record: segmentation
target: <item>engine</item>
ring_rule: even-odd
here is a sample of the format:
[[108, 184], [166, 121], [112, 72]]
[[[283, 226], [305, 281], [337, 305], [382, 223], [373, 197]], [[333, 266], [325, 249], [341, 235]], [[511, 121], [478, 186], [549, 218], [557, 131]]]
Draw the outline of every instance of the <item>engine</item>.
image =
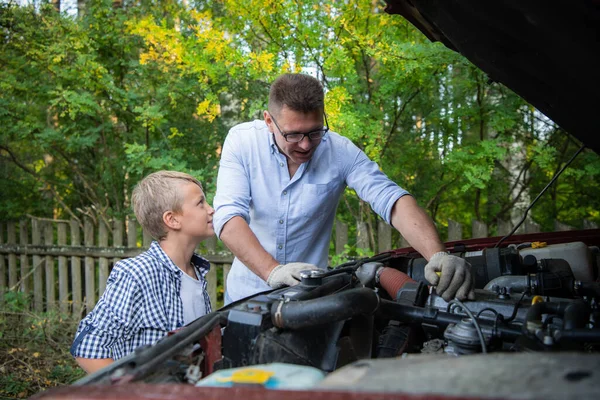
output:
[[426, 260], [406, 254], [384, 253], [370, 258], [352, 261], [325, 271], [305, 271], [298, 285], [262, 293], [233, 303], [199, 319], [150, 347], [141, 349], [100, 373], [84, 379], [79, 383], [168, 382], [195, 384], [221, 370], [275, 363], [315, 368], [326, 375], [359, 360], [394, 359], [398, 357], [423, 357], [427, 354], [450, 358], [497, 353], [595, 353], [600, 342], [599, 315], [598, 249], [579, 242], [545, 246], [528, 243], [498, 249], [492, 248], [466, 252], [455, 246], [453, 253], [471, 262], [476, 278], [476, 300], [445, 302], [424, 279], [423, 272]]

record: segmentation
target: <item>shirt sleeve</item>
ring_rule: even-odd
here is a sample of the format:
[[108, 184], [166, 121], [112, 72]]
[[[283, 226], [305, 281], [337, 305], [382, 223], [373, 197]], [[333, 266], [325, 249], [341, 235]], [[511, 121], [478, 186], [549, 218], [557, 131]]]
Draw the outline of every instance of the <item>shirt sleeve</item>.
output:
[[223, 227], [233, 216], [241, 216], [249, 225], [250, 221], [250, 190], [249, 177], [243, 162], [242, 151], [243, 143], [241, 143], [240, 132], [235, 131], [235, 127], [229, 133], [224, 143], [221, 156], [217, 182], [217, 189], [214, 201], [215, 213], [213, 217], [213, 223], [217, 237], [219, 238]]
[[380, 169], [378, 164], [369, 159], [367, 155], [350, 141], [348, 139], [346, 146], [348, 158], [351, 162], [347, 165], [346, 172], [346, 182], [349, 187], [355, 190], [358, 196], [364, 201], [368, 202], [373, 210], [387, 223], [391, 225], [391, 212], [396, 201], [401, 197], [410, 194], [386, 176]]
[[122, 353], [126, 343], [141, 326], [143, 318], [141, 310], [142, 297], [139, 286], [130, 274], [120, 269], [117, 264], [111, 273], [104, 293], [91, 313], [81, 321], [75, 340], [71, 348], [71, 354], [76, 357], [95, 359], [108, 358], [115, 358], [115, 348], [119, 349], [118, 354]]

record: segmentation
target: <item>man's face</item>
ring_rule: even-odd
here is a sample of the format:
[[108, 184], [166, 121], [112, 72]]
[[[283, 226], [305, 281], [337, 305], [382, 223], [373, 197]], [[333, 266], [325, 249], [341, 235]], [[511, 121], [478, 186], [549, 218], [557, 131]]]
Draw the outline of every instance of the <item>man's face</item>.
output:
[[300, 134], [312, 132], [323, 128], [323, 111], [316, 111], [305, 113], [292, 110], [284, 105], [280, 112], [276, 115], [271, 116], [269, 112], [264, 111], [264, 117], [270, 131], [274, 133], [275, 140], [280, 152], [284, 154], [288, 159], [288, 164], [299, 165], [310, 160], [319, 144], [321, 143], [321, 139], [312, 140], [305, 136], [300, 143], [292, 143], [285, 140], [284, 134], [300, 133]]

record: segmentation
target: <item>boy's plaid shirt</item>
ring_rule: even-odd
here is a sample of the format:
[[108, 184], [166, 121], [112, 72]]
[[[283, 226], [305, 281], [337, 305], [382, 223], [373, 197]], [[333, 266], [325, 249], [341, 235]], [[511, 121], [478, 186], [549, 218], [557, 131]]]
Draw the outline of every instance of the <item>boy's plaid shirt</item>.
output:
[[[109, 358], [116, 360], [132, 352], [139, 346], [153, 344], [163, 337], [169, 332], [183, 326], [183, 308], [180, 294], [183, 271], [175, 265], [155, 240], [147, 251], [133, 258], [125, 259], [117, 262], [108, 279], [106, 289], [94, 309], [80, 322], [71, 351], [72, 356], [94, 359]], [[206, 259], [194, 254], [192, 260], [198, 275], [202, 279], [204, 300], [207, 314], [211, 312], [210, 299], [207, 292], [207, 283], [205, 277], [211, 266]]]

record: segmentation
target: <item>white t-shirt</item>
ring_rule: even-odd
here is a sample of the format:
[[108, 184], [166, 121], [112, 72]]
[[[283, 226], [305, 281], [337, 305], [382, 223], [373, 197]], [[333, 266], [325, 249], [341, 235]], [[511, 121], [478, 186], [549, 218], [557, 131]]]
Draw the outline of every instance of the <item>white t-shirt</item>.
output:
[[203, 285], [201, 279], [195, 279], [184, 273], [182, 275], [180, 298], [181, 296], [183, 307], [184, 326], [189, 323], [206, 314], [205, 302], [203, 292]]

